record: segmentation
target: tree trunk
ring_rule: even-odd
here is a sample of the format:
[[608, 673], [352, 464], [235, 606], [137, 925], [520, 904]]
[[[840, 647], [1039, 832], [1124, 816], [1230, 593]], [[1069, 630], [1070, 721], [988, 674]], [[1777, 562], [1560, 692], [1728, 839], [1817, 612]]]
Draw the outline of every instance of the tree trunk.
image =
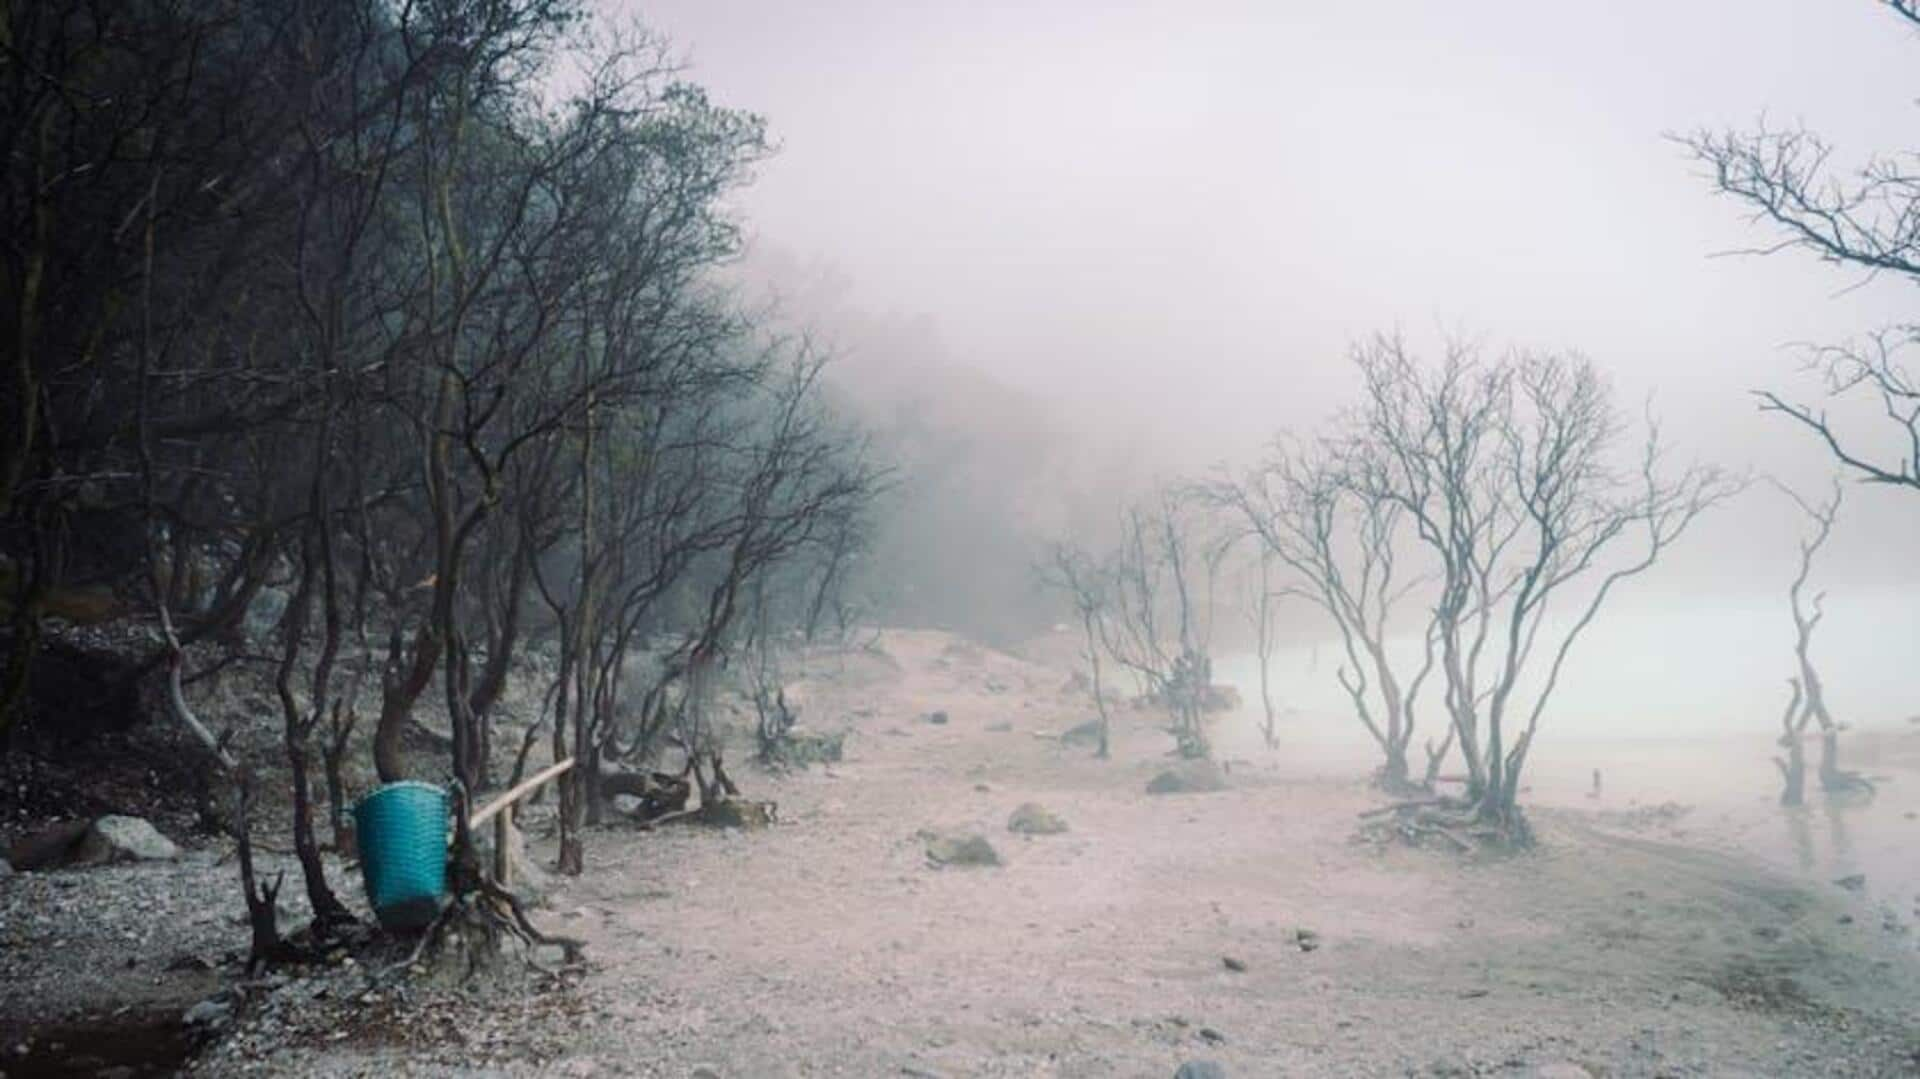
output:
[[1823, 791], [1830, 792], [1852, 790], [1855, 785], [1838, 765], [1838, 727], [1833, 725], [1825, 725], [1821, 732], [1821, 752], [1819, 766], [1819, 777]]
[[588, 747], [586, 758], [577, 762], [575, 771], [583, 771], [582, 783], [587, 827], [596, 827], [604, 822], [604, 800], [602, 788], [601, 759], [601, 744], [594, 740]]
[[[577, 875], [583, 871], [584, 861], [579, 831], [577, 806], [583, 787], [578, 774], [582, 769], [577, 765], [557, 779], [559, 846], [557, 868], [562, 874]], [[569, 757], [570, 698], [577, 647], [572, 641], [574, 634], [563, 629], [562, 655], [555, 698], [554, 727], [552, 737], [552, 752], [555, 762]]]
[[1100, 661], [1093, 614], [1089, 611], [1083, 618], [1092, 678], [1091, 684], [1099, 721], [1099, 737], [1096, 757], [1100, 759], [1110, 759], [1110, 720], [1104, 697]]
[[251, 842], [251, 810], [253, 797], [251, 777], [243, 773], [238, 781], [236, 836], [238, 863], [251, 933], [251, 939], [247, 969], [250, 975], [275, 964], [286, 950], [277, 928], [277, 898], [284, 879], [277, 877], [272, 885], [258, 884]]
[[1783, 786], [1780, 802], [1782, 806], [1795, 807], [1803, 805], [1805, 800], [1805, 755], [1801, 739], [1797, 737], [1790, 737], [1783, 742], [1787, 757], [1774, 759], [1782, 774]]
[[421, 628], [415, 642], [413, 661], [409, 669], [403, 670], [405, 660], [402, 631], [396, 625], [390, 637], [388, 655], [382, 681], [382, 708], [375, 731], [374, 754], [377, 773], [382, 784], [396, 782], [407, 778], [407, 767], [403, 745], [404, 732], [414, 703], [430, 682], [438, 663], [439, 653], [438, 641], [433, 625], [429, 623]]
[[289, 746], [288, 755], [291, 777], [293, 805], [293, 836], [296, 854], [301, 866], [306, 890], [318, 935], [325, 936], [328, 927], [353, 921], [353, 917], [336, 896], [329, 885], [314, 832], [307, 753], [304, 746]]
[[354, 833], [346, 811], [344, 767], [351, 735], [357, 723], [357, 715], [340, 700], [335, 700], [332, 710], [330, 736], [322, 749], [324, 778], [328, 801], [328, 812], [334, 850], [342, 857], [352, 857], [357, 849]]
[[1378, 785], [1384, 790], [1391, 793], [1405, 793], [1415, 788], [1411, 781], [1406, 749], [1404, 741], [1389, 741], [1385, 746], [1385, 760], [1378, 774]]

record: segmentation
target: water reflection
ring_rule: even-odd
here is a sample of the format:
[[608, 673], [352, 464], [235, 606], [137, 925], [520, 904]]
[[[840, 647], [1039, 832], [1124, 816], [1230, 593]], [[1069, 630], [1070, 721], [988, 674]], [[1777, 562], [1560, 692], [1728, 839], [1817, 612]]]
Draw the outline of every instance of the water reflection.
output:
[[[1850, 821], [1852, 815], [1862, 810], [1864, 805], [1843, 800], [1827, 799], [1816, 803], [1797, 807], [1781, 807], [1781, 816], [1785, 824], [1788, 844], [1799, 870], [1805, 874], [1833, 877], [1849, 875], [1857, 871], [1857, 857]], [[1816, 815], [1825, 823], [1824, 850], [1816, 838], [1814, 825]]]
[[1781, 813], [1787, 827], [1789, 845], [1794, 854], [1797, 866], [1801, 872], [1810, 874], [1814, 871], [1816, 862], [1813, 837], [1810, 820], [1812, 808], [1804, 806], [1783, 807]]

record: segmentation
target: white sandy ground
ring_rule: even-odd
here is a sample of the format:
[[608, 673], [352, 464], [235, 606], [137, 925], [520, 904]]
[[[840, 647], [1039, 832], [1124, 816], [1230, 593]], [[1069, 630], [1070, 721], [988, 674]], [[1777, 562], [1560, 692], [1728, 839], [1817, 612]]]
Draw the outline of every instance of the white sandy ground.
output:
[[[1627, 807], [1624, 793], [1582, 805], [1570, 762], [1542, 770], [1537, 851], [1493, 860], [1354, 842], [1356, 814], [1383, 801], [1356, 772], [1301, 751], [1257, 749], [1245, 716], [1218, 731], [1233, 785], [1228, 792], [1152, 797], [1142, 792], [1171, 743], [1148, 714], [1122, 710], [1114, 761], [1034, 735], [1086, 719], [1088, 702], [1064, 689], [1065, 673], [928, 633], [893, 632], [876, 653], [820, 662], [797, 689], [810, 727], [851, 729], [846, 762], [780, 777], [738, 767], [747, 796], [777, 800], [782, 824], [757, 832], [611, 827], [589, 837], [587, 874], [555, 886], [543, 922], [588, 940], [592, 969], [559, 1007], [513, 1007], [389, 1042], [375, 1031], [211, 1054], [198, 1068], [209, 1074], [472, 1074], [690, 1076], [1170, 1076], [1184, 1059], [1215, 1059], [1233, 1076], [1460, 1075], [1920, 1075], [1920, 959], [1905, 928], [1915, 896], [1846, 892], [1824, 881], [1831, 858], [1768, 869], [1766, 849], [1741, 855], [1743, 819], [1716, 808], [1671, 817]], [[930, 868], [917, 830], [976, 829], [1000, 849], [999, 868]], [[1065, 817], [1069, 833], [1028, 839], [1006, 832], [1008, 813], [1031, 799]], [[1321, 946], [1303, 952], [1296, 930], [1314, 930]]]

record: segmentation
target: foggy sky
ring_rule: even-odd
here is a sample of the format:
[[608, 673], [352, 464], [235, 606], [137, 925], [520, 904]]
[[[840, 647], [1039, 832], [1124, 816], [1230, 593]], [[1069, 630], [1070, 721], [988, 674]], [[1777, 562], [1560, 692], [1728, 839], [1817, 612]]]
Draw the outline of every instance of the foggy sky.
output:
[[[1869, 0], [1703, 0], [1567, 5], [1512, 0], [1448, 3], [927, 3], [882, 1], [656, 0], [632, 10], [671, 40], [718, 102], [766, 114], [782, 149], [737, 201], [759, 246], [834, 267], [857, 306], [926, 320], [947, 356], [1045, 400], [1076, 421], [1147, 431], [1172, 472], [1249, 459], [1278, 428], [1311, 426], [1352, 395], [1347, 343], [1397, 326], [1423, 342], [1455, 329], [1518, 345], [1579, 349], [1610, 373], [1630, 409], [1650, 390], [1680, 452], [1817, 486], [1832, 472], [1824, 453], [1780, 418], [1759, 416], [1745, 391], [1765, 385], [1811, 401], [1819, 388], [1797, 372], [1790, 342], [1837, 340], [1916, 313], [1911, 286], [1823, 267], [1808, 256], [1712, 257], [1776, 239], [1710, 190], [1668, 132], [1802, 122], [1834, 140], [1841, 161], [1915, 147], [1920, 41]], [[1800, 523], [1784, 499], [1759, 490], [1706, 524], [1629, 604], [1783, 600]], [[1824, 565], [1836, 601], [1920, 595], [1920, 497], [1856, 488]], [[1920, 615], [1879, 630], [1920, 649]]]

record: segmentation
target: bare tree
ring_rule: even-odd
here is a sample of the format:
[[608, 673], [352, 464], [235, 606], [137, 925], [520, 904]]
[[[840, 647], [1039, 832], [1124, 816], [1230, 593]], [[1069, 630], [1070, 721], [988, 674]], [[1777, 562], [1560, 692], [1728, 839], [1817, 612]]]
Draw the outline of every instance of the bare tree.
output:
[[1401, 507], [1440, 568], [1435, 614], [1446, 705], [1469, 772], [1460, 819], [1494, 840], [1524, 842], [1528, 833], [1517, 806], [1521, 774], [1572, 649], [1619, 583], [1648, 570], [1700, 514], [1741, 488], [1742, 480], [1699, 464], [1666, 475], [1658, 426], [1649, 420], [1636, 468], [1621, 459], [1627, 427], [1594, 365], [1578, 357], [1523, 352], [1488, 361], [1476, 346], [1454, 341], [1438, 368], [1424, 367], [1393, 337], [1381, 336], [1355, 349], [1368, 399], [1351, 420], [1359, 434], [1351, 464], [1360, 490]]
[[1052, 549], [1049, 563], [1042, 567], [1042, 583], [1067, 595], [1081, 624], [1083, 639], [1083, 657], [1089, 665], [1090, 691], [1100, 719], [1096, 756], [1104, 760], [1110, 756], [1111, 725], [1103, 686], [1101, 654], [1106, 636], [1105, 621], [1110, 600], [1109, 586], [1110, 574], [1082, 549], [1063, 543], [1055, 543]]
[[1810, 723], [1817, 721], [1823, 734], [1835, 725], [1825, 705], [1823, 684], [1812, 664], [1810, 649], [1813, 633], [1824, 617], [1825, 592], [1816, 593], [1809, 603], [1803, 597], [1815, 555], [1830, 536], [1843, 494], [1836, 480], [1829, 498], [1815, 504], [1784, 485], [1776, 484], [1807, 515], [1813, 526], [1811, 534], [1799, 541], [1799, 566], [1789, 589], [1790, 610], [1795, 626], [1795, 655], [1799, 674], [1789, 680], [1792, 697], [1782, 719], [1782, 734], [1779, 740], [1786, 757], [1774, 759], [1783, 776], [1782, 805], [1797, 806], [1804, 803], [1805, 773], [1804, 735]]
[[[1793, 247], [1868, 278], [1889, 274], [1920, 284], [1920, 177], [1913, 172], [1911, 153], [1873, 156], [1846, 176], [1836, 175], [1831, 145], [1818, 134], [1799, 128], [1780, 130], [1762, 126], [1750, 132], [1699, 131], [1679, 139], [1705, 167], [1714, 189], [1751, 209], [1753, 219], [1772, 229], [1781, 239], [1754, 253], [1769, 254]], [[1808, 349], [1807, 366], [1823, 379], [1829, 399], [1865, 399], [1861, 419], [1842, 427], [1824, 408], [1789, 400], [1769, 390], [1757, 391], [1762, 411], [1781, 414], [1812, 433], [1844, 468], [1869, 482], [1920, 490], [1920, 377], [1903, 354], [1920, 343], [1920, 325], [1906, 324], [1883, 329], [1858, 342]], [[1920, 23], [1920, 6], [1910, 0], [1884, 0], [1884, 5], [1908, 31]], [[1869, 426], [1863, 417], [1872, 410], [1881, 414], [1878, 429]]]
[[1295, 572], [1300, 583], [1287, 586], [1285, 593], [1306, 599], [1326, 613], [1338, 628], [1346, 660], [1336, 671], [1339, 682], [1353, 702], [1357, 717], [1386, 758], [1375, 779], [1385, 788], [1398, 791], [1429, 786], [1453, 738], [1450, 732], [1439, 751], [1430, 750], [1424, 781], [1417, 784], [1409, 777], [1408, 750], [1416, 731], [1415, 707], [1420, 690], [1435, 666], [1434, 616], [1428, 618], [1422, 659], [1411, 678], [1403, 680], [1390, 655], [1390, 628], [1397, 603], [1424, 581], [1397, 573], [1404, 507], [1383, 490], [1349, 482], [1340, 456], [1346, 451], [1337, 443], [1302, 446], [1282, 443], [1268, 461], [1241, 482], [1217, 484], [1210, 489], [1217, 501], [1231, 508], [1261, 548], [1263, 603], [1266, 597], [1265, 562], [1275, 559]]
[[1269, 750], [1279, 746], [1277, 719], [1278, 715], [1271, 688], [1271, 662], [1275, 646], [1274, 617], [1276, 594], [1272, 580], [1274, 557], [1264, 546], [1257, 556], [1257, 578], [1253, 601], [1247, 612], [1255, 633], [1256, 660], [1259, 666], [1259, 687], [1262, 706], [1262, 737]]
[[1205, 757], [1210, 751], [1203, 718], [1212, 705], [1211, 657], [1207, 652], [1211, 613], [1201, 602], [1221, 564], [1224, 545], [1206, 543], [1198, 513], [1203, 503], [1192, 491], [1167, 487], [1147, 502], [1129, 508], [1122, 516], [1120, 545], [1109, 570], [1111, 618], [1098, 621], [1107, 653], [1140, 681], [1144, 697], [1168, 711], [1177, 752], [1186, 757]]

